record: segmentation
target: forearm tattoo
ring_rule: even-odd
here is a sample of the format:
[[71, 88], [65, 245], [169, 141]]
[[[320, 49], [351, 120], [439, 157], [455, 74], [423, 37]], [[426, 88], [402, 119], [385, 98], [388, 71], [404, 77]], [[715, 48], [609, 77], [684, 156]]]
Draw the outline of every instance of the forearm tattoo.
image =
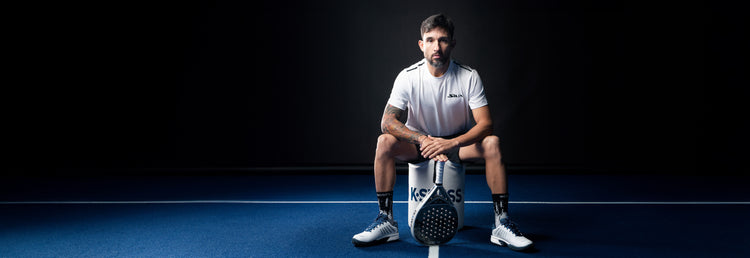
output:
[[396, 137], [400, 140], [405, 141], [416, 144], [419, 144], [419, 138], [424, 135], [413, 131], [409, 129], [399, 120], [404, 112], [405, 111], [388, 104], [384, 112], [383, 119], [381, 123], [381, 129], [383, 133], [391, 134]]

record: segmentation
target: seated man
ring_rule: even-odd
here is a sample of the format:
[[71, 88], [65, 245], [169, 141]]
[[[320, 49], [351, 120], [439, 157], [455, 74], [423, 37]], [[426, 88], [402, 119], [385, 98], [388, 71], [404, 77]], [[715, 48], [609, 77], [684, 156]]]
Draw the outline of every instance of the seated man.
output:
[[[421, 25], [421, 39], [417, 42], [424, 55], [424, 59], [401, 71], [397, 77], [381, 122], [382, 134], [378, 139], [374, 167], [375, 184], [380, 211], [378, 217], [365, 231], [354, 236], [352, 241], [355, 246], [373, 245], [397, 240], [399, 236], [397, 223], [393, 218], [392, 208], [395, 179], [395, 160], [416, 163], [430, 159], [455, 162], [485, 160], [487, 182], [492, 192], [496, 222], [489, 241], [502, 246], [508, 245], [512, 250], [523, 250], [531, 247], [533, 243], [522, 235], [515, 224], [509, 218], [506, 173], [502, 162], [498, 136], [491, 135], [493, 126], [482, 82], [477, 71], [450, 59], [451, 52], [456, 43], [453, 34], [454, 27], [452, 21], [443, 14], [429, 16]], [[406, 124], [399, 121], [407, 109], [408, 113]]]

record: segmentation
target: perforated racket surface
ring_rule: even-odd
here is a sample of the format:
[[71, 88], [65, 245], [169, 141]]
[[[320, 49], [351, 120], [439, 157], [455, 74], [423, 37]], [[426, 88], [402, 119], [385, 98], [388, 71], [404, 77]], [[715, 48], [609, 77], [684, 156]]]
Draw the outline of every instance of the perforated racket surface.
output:
[[435, 185], [418, 205], [412, 217], [411, 226], [411, 233], [418, 242], [425, 245], [438, 245], [443, 244], [451, 240], [457, 231], [458, 223], [458, 215], [456, 209], [448, 198], [448, 194], [442, 185], [442, 175], [444, 167], [444, 162], [438, 162], [436, 165], [436, 178]]

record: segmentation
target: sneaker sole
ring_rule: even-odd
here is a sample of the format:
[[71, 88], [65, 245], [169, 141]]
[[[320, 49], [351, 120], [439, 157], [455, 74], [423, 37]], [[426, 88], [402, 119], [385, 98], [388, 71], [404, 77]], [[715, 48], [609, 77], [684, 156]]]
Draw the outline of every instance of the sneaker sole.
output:
[[364, 242], [353, 238], [352, 241], [355, 247], [361, 247], [372, 246], [386, 243], [398, 240], [400, 236], [397, 235], [393, 236], [386, 237], [376, 240], [369, 242]]
[[508, 244], [507, 242], [497, 237], [493, 236], [492, 235], [490, 241], [494, 244], [505, 247], [506, 246], [510, 249], [516, 251], [523, 251], [533, 247], [533, 243], [526, 246], [516, 246]]

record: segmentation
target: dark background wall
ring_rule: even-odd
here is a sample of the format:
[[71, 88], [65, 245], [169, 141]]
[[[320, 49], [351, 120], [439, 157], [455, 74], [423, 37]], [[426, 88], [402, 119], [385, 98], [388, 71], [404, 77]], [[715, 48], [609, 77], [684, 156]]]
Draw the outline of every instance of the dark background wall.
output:
[[419, 22], [433, 13], [443, 12], [455, 19], [457, 45], [453, 57], [481, 72], [495, 125], [495, 133], [501, 137], [504, 159], [510, 167], [571, 168], [604, 173], [628, 171], [666, 173], [743, 173], [748, 142], [746, 51], [747, 20], [739, 7], [718, 2], [682, 1], [663, 5], [647, 1], [335, 1], [228, 1], [60, 4], [39, 6], [19, 6], [8, 35], [11, 68], [5, 83], [4, 106], [7, 147], [11, 152], [6, 166], [16, 171], [74, 168], [219, 168], [279, 166], [370, 165], [382, 112], [397, 72], [422, 58], [417, 46]]

